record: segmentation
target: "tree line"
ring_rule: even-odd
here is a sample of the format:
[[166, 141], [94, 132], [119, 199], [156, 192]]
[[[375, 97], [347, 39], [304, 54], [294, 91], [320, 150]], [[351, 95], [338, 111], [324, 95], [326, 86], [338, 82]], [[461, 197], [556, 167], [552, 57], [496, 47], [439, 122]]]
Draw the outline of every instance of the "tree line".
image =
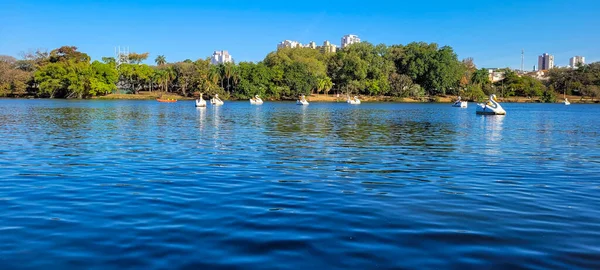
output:
[[149, 53], [133, 53], [91, 61], [91, 57], [72, 46], [64, 46], [48, 52], [40, 50], [24, 54], [22, 59], [0, 55], [0, 96], [20, 97], [25, 96], [56, 98], [87, 98], [114, 93], [118, 91], [136, 94], [142, 91], [174, 93], [184, 96], [194, 96], [200, 92], [210, 95], [218, 94], [230, 99], [246, 99], [258, 94], [268, 99], [294, 99], [299, 95], [340, 93], [346, 95], [385, 96], [435, 99], [439, 95], [460, 95], [469, 100], [480, 100], [492, 92], [502, 97], [515, 96], [541, 97], [545, 101], [554, 101], [558, 92], [595, 97], [599, 95], [600, 75], [600, 62], [582, 66], [577, 69], [554, 69], [549, 72], [549, 79], [543, 82], [533, 77], [520, 75], [509, 69], [505, 69], [505, 79], [494, 83], [490, 82], [488, 69], [477, 69], [471, 57], [460, 61], [452, 48], [431, 43], [416, 42], [405, 45], [374, 45], [366, 42], [351, 45], [335, 53], [329, 53], [309, 48], [284, 48], [270, 53], [260, 62], [246, 62], [212, 65], [209, 58], [170, 63], [163, 54], [154, 58], [155, 66], [143, 63], [148, 59]]

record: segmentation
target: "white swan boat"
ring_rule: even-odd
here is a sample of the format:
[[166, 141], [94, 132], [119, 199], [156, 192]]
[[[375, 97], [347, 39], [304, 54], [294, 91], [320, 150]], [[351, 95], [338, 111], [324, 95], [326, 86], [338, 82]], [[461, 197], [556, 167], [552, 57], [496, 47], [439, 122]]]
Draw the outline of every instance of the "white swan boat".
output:
[[255, 97], [250, 99], [250, 104], [255, 105], [261, 105], [263, 104], [263, 100], [258, 96], [260, 95], [255, 95]]
[[502, 107], [496, 100], [496, 96], [497, 95], [494, 94], [490, 95], [489, 100], [487, 103], [481, 103], [477, 104], [476, 113], [476, 114], [487, 115], [504, 115], [507, 113], [506, 112]]
[[564, 105], [570, 105], [571, 104], [566, 97], [564, 100]]
[[295, 104], [300, 105], [309, 105], [309, 103], [306, 99], [304, 95], [302, 95], [300, 99], [296, 101], [298, 102]]
[[224, 104], [224, 103], [220, 98], [219, 100], [218, 94], [215, 94], [215, 97], [210, 100], [211, 104], [211, 105], [216, 106], [220, 106]]
[[459, 96], [456, 102], [453, 103], [452, 107], [467, 108], [468, 106], [468, 102], [466, 101], [462, 101], [460, 96]]
[[206, 107], [206, 102], [203, 98], [203, 93], [201, 93], [199, 99], [196, 99], [195, 102], [195, 107]]
[[349, 98], [347, 99], [347, 103], [355, 105], [361, 104], [361, 102], [358, 98], [357, 96], [353, 96], [355, 97], [351, 99]]

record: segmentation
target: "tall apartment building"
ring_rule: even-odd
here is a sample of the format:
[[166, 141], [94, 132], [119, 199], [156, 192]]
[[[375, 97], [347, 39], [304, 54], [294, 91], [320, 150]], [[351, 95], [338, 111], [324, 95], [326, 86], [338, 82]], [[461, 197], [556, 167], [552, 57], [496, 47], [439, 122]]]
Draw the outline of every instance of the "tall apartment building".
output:
[[302, 47], [302, 44], [296, 41], [288, 40], [284, 40], [277, 45], [277, 49], [288, 48], [295, 48]]
[[344, 48], [351, 44], [358, 43], [362, 42], [361, 41], [360, 38], [356, 35], [348, 34], [350, 35], [346, 35], [341, 38], [341, 47]]
[[307, 44], [304, 46], [303, 47], [307, 48], [316, 49], [317, 47], [315, 42], [313, 41], [312, 41], [308, 44]]
[[233, 62], [233, 58], [232, 57], [228, 52], [228, 51], [223, 50], [221, 51], [214, 51], [213, 55], [211, 57], [211, 64], [215, 65], [222, 64], [230, 62]]
[[569, 65], [574, 68], [575, 67], [576, 67], [580, 64], [585, 64], [585, 57], [581, 56], [575, 56], [571, 58], [570, 57]]
[[337, 50], [337, 46], [333, 44], [332, 44], [328, 41], [324, 41], [323, 46], [320, 47], [321, 51], [324, 53], [335, 53]]
[[554, 56], [547, 53], [543, 53], [545, 54], [539, 56], [538, 59], [538, 70], [546, 70], [550, 69], [554, 67]]

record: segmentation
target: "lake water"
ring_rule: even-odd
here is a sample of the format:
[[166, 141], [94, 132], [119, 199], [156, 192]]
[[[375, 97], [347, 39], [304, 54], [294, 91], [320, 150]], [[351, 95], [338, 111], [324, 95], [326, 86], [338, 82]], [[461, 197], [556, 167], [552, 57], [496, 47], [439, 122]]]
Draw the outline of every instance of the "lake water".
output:
[[284, 102], [268, 102], [261, 106], [252, 106], [247, 102], [228, 102], [222, 107], [195, 108], [192, 101], [164, 104], [151, 101], [0, 100], [0, 269], [221, 269], [244, 268], [277, 269], [518, 269], [600, 269], [600, 105], [504, 104], [507, 116], [476, 116], [474, 102], [466, 109], [453, 108], [448, 104], [413, 104], [367, 103], [355, 106], [344, 103], [313, 103], [306, 107]]

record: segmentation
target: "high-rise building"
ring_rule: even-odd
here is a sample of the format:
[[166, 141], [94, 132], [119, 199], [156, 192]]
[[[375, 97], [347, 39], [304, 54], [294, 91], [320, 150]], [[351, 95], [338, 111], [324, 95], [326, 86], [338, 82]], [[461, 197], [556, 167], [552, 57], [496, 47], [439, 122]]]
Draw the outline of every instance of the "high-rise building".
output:
[[547, 53], [543, 53], [545, 54], [539, 56], [538, 59], [538, 70], [546, 70], [550, 69], [554, 67], [554, 56]]
[[337, 50], [337, 46], [333, 44], [332, 44], [328, 41], [324, 41], [323, 46], [320, 47], [321, 51], [324, 53], [335, 53]]
[[277, 45], [277, 49], [288, 48], [295, 48], [302, 47], [302, 44], [296, 41], [288, 40], [284, 40]]
[[580, 64], [585, 64], [585, 57], [581, 56], [575, 56], [571, 58], [570, 59], [569, 65], [573, 68], [577, 67]]
[[318, 48], [317, 47], [315, 42], [313, 41], [312, 41], [304, 47], [314, 49]]
[[212, 56], [211, 59], [211, 64], [215, 65], [222, 64], [230, 62], [233, 62], [233, 60], [231, 56], [228, 52], [228, 51], [223, 50], [221, 51], [215, 51]]
[[344, 48], [351, 44], [358, 43], [362, 42], [361, 41], [360, 38], [356, 35], [349, 34], [342, 37], [341, 42], [341, 47]]

